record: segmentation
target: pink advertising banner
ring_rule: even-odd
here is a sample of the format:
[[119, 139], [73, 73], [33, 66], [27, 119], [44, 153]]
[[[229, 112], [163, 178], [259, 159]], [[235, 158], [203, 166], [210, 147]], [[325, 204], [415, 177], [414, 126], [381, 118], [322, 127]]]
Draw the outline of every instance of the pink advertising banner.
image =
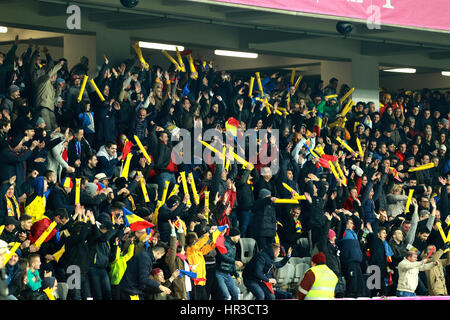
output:
[[372, 25], [383, 25], [383, 24], [442, 30], [446, 30], [450, 31], [450, 21], [449, 17], [450, 7], [450, 0], [213, 0], [213, 2], [231, 3], [266, 8], [297, 12], [320, 14], [341, 17], [361, 19], [366, 21], [370, 21]]

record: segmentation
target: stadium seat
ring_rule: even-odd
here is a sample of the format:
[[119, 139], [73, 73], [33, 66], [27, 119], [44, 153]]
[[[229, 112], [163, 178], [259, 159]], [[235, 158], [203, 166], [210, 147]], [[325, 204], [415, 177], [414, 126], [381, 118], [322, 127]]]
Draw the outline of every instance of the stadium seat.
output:
[[311, 264], [311, 257], [304, 257], [302, 258], [304, 263], [310, 266]]
[[292, 296], [296, 296], [296, 294], [298, 286], [303, 278], [305, 273], [310, 267], [310, 266], [304, 263], [300, 263], [293, 265], [295, 269], [294, 277], [293, 277], [291, 282], [289, 286], [289, 291], [294, 295]]
[[299, 239], [298, 239], [297, 243], [307, 250], [308, 250], [308, 253], [310, 249], [309, 244], [309, 239], [307, 238], [301, 238]]
[[58, 282], [58, 286], [57, 290], [58, 296], [60, 300], [66, 300], [67, 298], [68, 291], [68, 287], [67, 283], [62, 282]]
[[295, 275], [295, 269], [294, 265], [287, 263], [286, 265], [281, 268], [277, 269], [276, 274], [276, 280], [277, 282], [276, 287], [280, 288], [289, 285], [293, 279]]
[[303, 259], [305, 258], [297, 257], [292, 257], [288, 260], [288, 264], [289, 263], [295, 266], [296, 264], [303, 263], [304, 261]]
[[240, 241], [241, 253], [241, 258], [240, 260], [244, 265], [248, 263], [251, 259], [255, 253], [256, 249], [256, 243], [255, 239], [251, 238], [240, 238], [239, 243]]

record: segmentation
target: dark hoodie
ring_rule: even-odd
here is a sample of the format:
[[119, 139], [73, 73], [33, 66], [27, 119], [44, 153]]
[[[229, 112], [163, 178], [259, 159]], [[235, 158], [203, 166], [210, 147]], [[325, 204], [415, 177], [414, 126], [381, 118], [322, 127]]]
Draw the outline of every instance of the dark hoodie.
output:
[[266, 247], [266, 248], [258, 252], [250, 261], [246, 266], [242, 274], [244, 281], [263, 281], [268, 282], [270, 278], [275, 278], [275, 273], [277, 268], [281, 268], [289, 261], [289, 257], [285, 256], [282, 260], [275, 262], [275, 260], [272, 247]]

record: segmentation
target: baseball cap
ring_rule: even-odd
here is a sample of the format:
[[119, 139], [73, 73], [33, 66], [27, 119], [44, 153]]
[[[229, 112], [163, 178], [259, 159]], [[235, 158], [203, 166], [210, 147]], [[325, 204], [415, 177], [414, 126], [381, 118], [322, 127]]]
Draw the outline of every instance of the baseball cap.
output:
[[108, 179], [105, 173], [99, 173], [95, 175], [95, 178], [99, 180]]

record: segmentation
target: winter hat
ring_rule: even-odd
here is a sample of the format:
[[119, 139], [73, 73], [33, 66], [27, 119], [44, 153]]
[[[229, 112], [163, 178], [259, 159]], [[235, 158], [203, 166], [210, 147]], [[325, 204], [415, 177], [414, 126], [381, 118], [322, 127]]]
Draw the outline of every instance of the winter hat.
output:
[[115, 185], [117, 188], [119, 190], [126, 187], [126, 185], [127, 181], [125, 177], [120, 177], [116, 179], [115, 184]]
[[91, 182], [86, 184], [85, 189], [86, 192], [89, 197], [93, 197], [96, 192], [98, 188], [98, 187], [95, 183], [91, 183]]
[[335, 237], [336, 237], [336, 234], [334, 230], [333, 229], [329, 229], [328, 236], [328, 240], [330, 240]]
[[231, 228], [229, 232], [229, 236], [231, 237], [240, 235], [240, 232], [238, 228]]
[[33, 182], [33, 186], [32, 184], [35, 193], [39, 196], [42, 197], [44, 196], [44, 176], [38, 176]]
[[8, 93], [11, 94], [14, 92], [19, 91], [20, 91], [20, 88], [16, 85], [12, 85], [8, 87]]
[[149, 216], [151, 213], [150, 209], [146, 207], [141, 207], [139, 208], [135, 211], [135, 213], [136, 215], [142, 218]]
[[13, 217], [11, 216], [6, 216], [3, 223], [6, 226], [11, 225], [11, 224], [17, 227], [21, 226], [20, 225], [19, 221]]
[[321, 252], [316, 253], [314, 256], [313, 256], [311, 261], [315, 263], [316, 264], [325, 264], [326, 262], [326, 256]]
[[160, 273], [161, 272], [163, 272], [162, 269], [158, 268], [154, 268], [151, 273], [152, 276], [154, 276]]
[[46, 122], [44, 120], [42, 117], [38, 117], [36, 121], [36, 127], [38, 127]]
[[170, 197], [166, 202], [167, 207], [170, 208], [175, 207], [173, 206], [177, 203], [175, 202], [181, 202], [181, 200], [179, 196], [173, 195], [175, 196]]
[[268, 196], [271, 196], [271, 191], [267, 189], [264, 188], [260, 190], [258, 195], [260, 199], [261, 198], [264, 198]]

